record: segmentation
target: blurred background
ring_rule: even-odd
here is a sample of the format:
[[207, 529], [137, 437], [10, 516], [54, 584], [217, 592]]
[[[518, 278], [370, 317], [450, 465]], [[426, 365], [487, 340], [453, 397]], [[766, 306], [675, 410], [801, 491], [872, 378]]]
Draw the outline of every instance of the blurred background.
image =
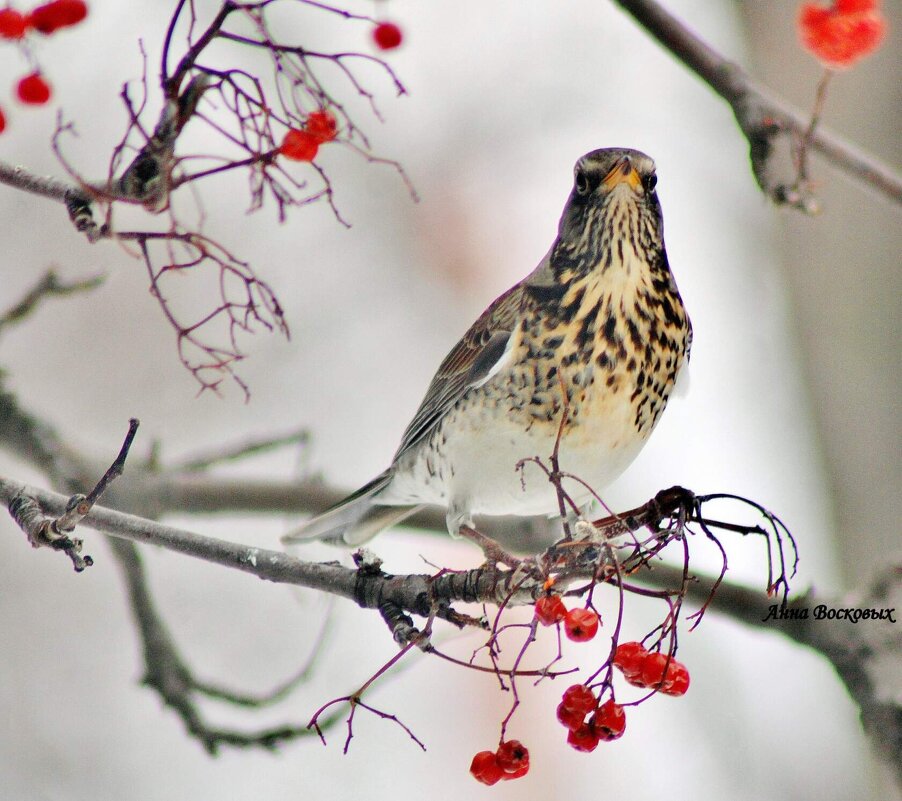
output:
[[[399, 100], [376, 72], [363, 72], [377, 91], [384, 124], [350, 102], [381, 155], [402, 160], [422, 199], [414, 204], [396, 173], [332, 144], [320, 152], [350, 230], [338, 224], [325, 203], [301, 209], [279, 227], [270, 208], [246, 217], [245, 183], [227, 176], [202, 186], [207, 232], [250, 262], [277, 291], [293, 333], [290, 342], [261, 335], [245, 342], [250, 357], [239, 370], [253, 392], [249, 404], [235, 387], [204, 396], [177, 360], [174, 337], [147, 290], [144, 267], [114, 244], [87, 245], [70, 227], [61, 206], [5, 188], [0, 193], [4, 238], [0, 307], [12, 305], [52, 265], [67, 279], [104, 274], [104, 286], [87, 295], [52, 303], [0, 340], [0, 363], [21, 403], [57, 427], [72, 444], [101, 458], [113, 458], [132, 415], [143, 421], [134, 455], [159, 440], [164, 460], [305, 426], [312, 436], [305, 447], [241, 465], [243, 474], [283, 478], [316, 472], [336, 486], [352, 489], [385, 467], [438, 362], [488, 302], [531, 270], [552, 243], [578, 156], [603, 145], [639, 148], [656, 158], [669, 257], [695, 328], [688, 394], [672, 401], [647, 449], [604, 498], [613, 508], [635, 506], [670, 484], [747, 495], [779, 513], [798, 538], [803, 562], [793, 588], [837, 595], [863, 585], [899, 540], [899, 210], [813, 158], [824, 213], [814, 219], [770, 206], [753, 183], [745, 145], [726, 106], [608, 1], [436, 2], [393, 1], [353, 7], [398, 21], [407, 41], [388, 57], [410, 92]], [[886, 799], [894, 792], [869, 752], [854, 706], [826, 660], [779, 637], [711, 615], [679, 644], [694, 681], [685, 699], [656, 698], [631, 714], [627, 735], [587, 756], [568, 749], [554, 713], [564, 682], [530, 687], [510, 731], [533, 751], [529, 777], [488, 790], [467, 775], [473, 753], [494, 746], [509, 700], [490, 678], [420, 657], [378, 684], [368, 701], [401, 717], [428, 746], [424, 754], [393, 724], [358, 715], [350, 753], [342, 756], [343, 729], [268, 753], [229, 751], [212, 760], [140, 681], [141, 654], [114, 562], [98, 534], [82, 531], [97, 565], [81, 576], [58, 554], [32, 551], [12, 522], [0, 520], [0, 799], [243, 799], [461, 797], [534, 798], [595, 792], [633, 798]], [[146, 551], [152, 588], [187, 659], [200, 675], [247, 690], [272, 687], [304, 662], [325, 612], [320, 599], [160, 551]], [[155, 65], [170, 4], [93, 0], [88, 22], [42, 47], [40, 55], [61, 105], [80, 133], [66, 151], [82, 174], [101, 176], [125, 125], [118, 90], [141, 75], [140, 39]], [[803, 109], [811, 106], [821, 67], [796, 44], [796, 2], [734, 3], [670, 0], [665, 4], [716, 47]], [[896, 168], [900, 168], [900, 6], [891, 2], [889, 39], [879, 52], [832, 82], [824, 122]], [[210, 706], [211, 720], [234, 724], [302, 723], [328, 699], [354, 689], [395, 651], [377, 616], [338, 603], [315, 677], [280, 708], [252, 718]], [[391, 572], [477, 565], [474, 548], [434, 536], [397, 530], [374, 543]], [[56, 112], [16, 108], [0, 141], [0, 158], [40, 173], [63, 175], [49, 148]], [[315, 49], [369, 50], [369, 27], [306, 14], [303, 29], [285, 33]], [[270, 548], [294, 520], [172, 518], [172, 523]], [[730, 542], [732, 578], [764, 585], [764, 559], [760, 545]], [[45, 485], [47, 480], [9, 454], [0, 454], [0, 473]], [[661, 610], [639, 607], [627, 624], [627, 635], [644, 635]], [[9, 83], [24, 70], [18, 54], [4, 47], [0, 63]], [[466, 658], [479, 641], [446, 633], [444, 647]], [[588, 666], [606, 645], [570, 655]]]

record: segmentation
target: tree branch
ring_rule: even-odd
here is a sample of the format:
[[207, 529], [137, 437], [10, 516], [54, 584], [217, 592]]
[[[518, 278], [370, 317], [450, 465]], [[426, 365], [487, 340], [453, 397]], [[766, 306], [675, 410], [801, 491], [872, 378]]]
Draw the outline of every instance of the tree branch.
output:
[[738, 65], [726, 59], [654, 0], [613, 0], [667, 50], [697, 75], [730, 105], [739, 126], [749, 144], [752, 170], [761, 189], [774, 201], [780, 203], [788, 202], [804, 208], [807, 199], [794, 196], [795, 182], [777, 182], [770, 176], [769, 163], [775, 137], [787, 132], [801, 142], [807, 139], [810, 146], [826, 158], [838, 169], [892, 201], [902, 204], [902, 178], [888, 166], [857, 148], [833, 132], [820, 128], [810, 132], [810, 117], [774, 95], [755, 81]]
[[[286, 725], [248, 732], [213, 726], [206, 721], [197, 708], [195, 697], [197, 693], [246, 706], [247, 698], [232, 696], [199, 680], [181, 657], [179, 650], [165, 622], [159, 614], [150, 593], [140, 553], [134, 543], [114, 537], [109, 539], [110, 546], [121, 569], [129, 597], [130, 605], [143, 646], [145, 671], [143, 683], [157, 692], [165, 704], [178, 714], [189, 733], [199, 741], [208, 753], [216, 754], [221, 746], [246, 747], [260, 746], [271, 749], [284, 742], [301, 737], [308, 737], [312, 734], [305, 725]], [[340, 716], [336, 715], [323, 722], [324, 726], [333, 725]]]
[[[16, 166], [0, 161], [0, 183], [7, 185], [20, 190], [61, 202], [65, 202], [73, 194], [79, 194], [79, 190], [64, 181], [46, 176], [38, 176], [26, 170], [20, 166]], [[90, 203], [90, 197], [83, 195], [85, 201]]]
[[[502, 598], [510, 598], [509, 603], [528, 603], [535, 599], [535, 586], [521, 587], [514, 597], [510, 597], [513, 577], [513, 571], [498, 571], [488, 566], [456, 574], [446, 574], [436, 579], [426, 574], [396, 577], [374, 572], [360, 571], [333, 563], [316, 563], [303, 561], [284, 552], [249, 546], [200, 534], [96, 505], [81, 523], [106, 534], [135, 542], [155, 545], [188, 556], [242, 571], [269, 581], [302, 586], [352, 600], [364, 608], [378, 609], [381, 604], [388, 601], [405, 610], [421, 615], [428, 615], [433, 605], [433, 594], [437, 594], [439, 602], [497, 602]], [[63, 495], [0, 477], [0, 502], [7, 506], [17, 498], [28, 497], [37, 502], [46, 515], [64, 514], [69, 499]], [[591, 577], [591, 570], [584, 577]]]
[[[390, 608], [393, 620], [404, 620], [403, 611], [426, 618], [456, 602], [484, 602], [507, 605], [532, 603], [541, 591], [541, 583], [523, 582], [516, 570], [502, 571], [489, 564], [467, 571], [395, 576], [382, 572], [380, 563], [368, 562], [358, 569], [302, 561], [282, 552], [237, 544], [95, 506], [82, 523], [120, 539], [157, 545], [279, 583], [294, 584], [333, 594], [385, 615]], [[824, 598], [810, 594], [797, 598], [783, 610], [765, 593], [723, 581], [709, 608], [748, 625], [778, 632], [827, 656], [861, 709], [863, 726], [890, 764], [902, 765], [902, 708], [874, 676], [877, 661], [902, 656], [902, 639], [877, 615], [853, 625], [819, 618], [817, 610], [895, 609], [892, 603], [902, 604], [902, 558], [880, 575], [862, 605], [861, 600]], [[183, 717], [189, 730], [213, 752], [219, 744], [246, 745], [258, 741], [269, 747], [301, 733], [299, 728], [285, 727], [251, 735], [211, 729], [201, 722], [192, 704], [186, 707], [183, 683], [202, 689], [178, 657], [164, 624], [156, 616], [143, 581], [137, 552], [123, 542], [112, 545], [123, 561], [132, 602], [143, 638], [148, 672], [145, 680]], [[47, 514], [63, 514], [68, 500], [66, 496], [0, 478], [0, 500], [5, 504], [22, 495], [35, 499]], [[656, 586], [677, 587], [684, 579], [683, 571], [656, 563], [651, 571], [634, 573], [631, 579]], [[714, 579], [701, 577], [688, 585], [686, 599], [705, 604]], [[592, 570], [586, 570], [584, 578], [592, 578]]]
[[[531, 603], [543, 588], [542, 582], [527, 581], [515, 570], [500, 570], [491, 565], [460, 572], [443, 571], [437, 575], [393, 576], [382, 572], [379, 562], [366, 562], [357, 570], [332, 563], [307, 563], [284, 553], [220, 540], [95, 505], [81, 523], [115, 536], [113, 551], [122, 567], [145, 652], [146, 680], [183, 719], [188, 730], [212, 752], [221, 744], [271, 746], [302, 734], [302, 728], [288, 726], [259, 732], [245, 733], [208, 726], [197, 711], [191, 694], [208, 692], [206, 684], [192, 677], [153, 604], [133, 541], [151, 543], [276, 582], [301, 585], [353, 601], [361, 607], [378, 610], [396, 632], [408, 629], [406, 614], [441, 617], [457, 625], [475, 625], [480, 622], [455, 613], [450, 604], [461, 602], [483, 602], [506, 605]], [[901, 755], [902, 714], [897, 703], [886, 695], [884, 685], [873, 676], [871, 661], [900, 656], [902, 642], [886, 643], [886, 621], [871, 621], [869, 626], [819, 622], [800, 613], [816, 605], [843, 609], [845, 604], [809, 596], [794, 600], [782, 617], [771, 614], [778, 606], [762, 592], [723, 582], [709, 608], [750, 625], [775, 630], [828, 656], [861, 708], [863, 724], [881, 753], [892, 759]], [[289, 482], [279, 485], [220, 480], [191, 473], [156, 472], [134, 467], [107, 494], [119, 504], [126, 500], [136, 508], [206, 511], [241, 508], [245, 502], [252, 510], [310, 511], [322, 508], [343, 494], [317, 481]], [[93, 470], [82, 457], [69, 453], [53, 430], [24, 412], [11, 394], [0, 392], [0, 444], [57, 476], [71, 492]], [[685, 572], [656, 563], [648, 570], [633, 571], [629, 579], [660, 588], [685, 587], [686, 597], [703, 606], [708, 600], [713, 579], [694, 579], [687, 584]], [[30, 498], [48, 515], [64, 515], [70, 497], [0, 478], [0, 501], [7, 505], [17, 498]], [[869, 602], [889, 604], [892, 593], [900, 594], [899, 567], [889, 570]], [[591, 566], [568, 577], [598, 580], [597, 557]], [[441, 515], [422, 516], [418, 524], [444, 531]], [[541, 546], [548, 543], [547, 521]], [[638, 518], [629, 525], [648, 523]], [[163, 499], [151, 500], [159, 492]]]
[[[398, 576], [383, 573], [379, 562], [365, 562], [357, 569], [343, 566], [335, 562], [319, 563], [303, 561], [284, 552], [244, 545], [196, 533], [96, 505], [83, 520], [83, 524], [114, 537], [157, 546], [195, 558], [239, 570], [269, 581], [303, 586], [351, 600], [363, 608], [379, 609], [388, 602], [401, 610], [426, 617], [439, 605], [460, 602], [504, 603], [510, 605], [531, 603], [546, 589], [541, 582], [524, 581], [524, 573], [521, 569], [501, 570], [491, 563], [466, 571], [442, 571], [436, 576], [421, 574]], [[22, 496], [31, 497], [48, 515], [63, 514], [69, 499], [64, 495], [0, 477], [0, 501], [5, 505]], [[745, 623], [761, 613], [760, 602], [768, 596], [734, 585], [725, 584], [723, 608], [736, 613], [747, 606]], [[598, 578], [598, 555], [593, 553], [584, 561], [573, 561], [575, 568], [565, 576], [569, 580]], [[682, 571], [677, 574], [656, 564], [649, 572], [656, 576], [649, 581], [657, 586], [678, 587], [684, 580]], [[641, 508], [645, 514], [631, 517], [630, 527], [646, 526], [659, 512], [654, 501]], [[690, 591], [697, 600], [704, 601], [714, 580], [702, 578]], [[721, 608], [717, 592], [711, 608]], [[642, 572], [633, 572], [630, 579], [641, 579]], [[647, 560], [641, 560], [634, 567], [644, 566]], [[628, 561], [624, 566], [625, 573], [631, 569]]]

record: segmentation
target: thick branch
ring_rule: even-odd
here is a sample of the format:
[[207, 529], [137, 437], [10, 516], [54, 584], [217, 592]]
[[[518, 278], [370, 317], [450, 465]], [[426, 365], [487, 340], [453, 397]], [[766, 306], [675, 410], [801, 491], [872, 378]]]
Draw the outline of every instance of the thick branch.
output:
[[[83, 524], [113, 536], [136, 542], [156, 545], [182, 554], [246, 572], [265, 580], [302, 586], [352, 600], [365, 608], [377, 608], [387, 600], [406, 610], [425, 615], [429, 613], [432, 603], [432, 578], [426, 574], [401, 577], [365, 573], [333, 563], [313, 563], [303, 561], [283, 552], [248, 546], [210, 537], [98, 506], [84, 519]], [[440, 601], [495, 602], [509, 594], [509, 575], [485, 567], [460, 574], [449, 574], [433, 582], [441, 591]], [[47, 514], [64, 514], [68, 499], [63, 495], [0, 478], [0, 501], [5, 505], [22, 495], [35, 499]], [[533, 597], [524, 593], [521, 602], [528, 602]]]
[[[51, 177], [34, 175], [20, 166], [14, 166], [0, 161], [0, 183], [34, 194], [65, 203], [72, 194], [81, 194], [78, 190], [67, 183]], [[83, 194], [84, 201], [90, 202], [89, 198]]]
[[[353, 598], [353, 581], [348, 578], [349, 569], [331, 565], [318, 565], [302, 562], [285, 553], [250, 547], [201, 535], [128, 514], [96, 506], [82, 523], [99, 531], [132, 541], [152, 544], [193, 557], [241, 570], [271, 581], [296, 584]], [[24, 495], [36, 499], [46, 514], [63, 514], [68, 500], [64, 495], [23, 485], [7, 479], [0, 479], [0, 500], [5, 505], [18, 496]]]
[[[731, 106], [739, 126], [749, 143], [753, 171], [761, 189], [776, 200], [786, 200], [781, 194], [785, 187], [774, 182], [766, 175], [773, 137], [780, 132], [788, 131], [800, 139], [809, 136], [810, 117], [771, 93], [752, 79], [741, 67], [723, 57], [654, 0], [614, 0], [618, 5], [631, 16], [663, 46], [704, 81]], [[823, 155], [837, 168], [893, 201], [902, 204], [902, 178], [889, 167], [861, 151], [831, 131], [819, 127], [811, 134], [808, 144]]]
[[[352, 600], [363, 608], [379, 609], [384, 603], [391, 603], [405, 611], [426, 616], [437, 606], [459, 602], [474, 602], [518, 604], [531, 603], [542, 590], [542, 583], [524, 582], [517, 570], [501, 570], [489, 565], [467, 571], [443, 572], [436, 577], [425, 574], [394, 576], [375, 570], [347, 568], [336, 563], [315, 563], [303, 561], [284, 552], [249, 546], [199, 534], [96, 505], [82, 522], [87, 526], [119, 538], [158, 546], [189, 556], [242, 571], [273, 582], [299, 585]], [[63, 514], [68, 500], [66, 496], [0, 477], [0, 502], [7, 506], [13, 499], [27, 496], [37, 502], [47, 515]], [[584, 569], [568, 575], [568, 579], [592, 579], [598, 576], [597, 557], [593, 557]], [[654, 572], [662, 576], [664, 586], [677, 587], [682, 583], [682, 574], [677, 579], [655, 567]], [[711, 606], [716, 609], [719, 592]], [[736, 593], [752, 591], [735, 588]], [[724, 597], [730, 596], [730, 590], [724, 590]]]

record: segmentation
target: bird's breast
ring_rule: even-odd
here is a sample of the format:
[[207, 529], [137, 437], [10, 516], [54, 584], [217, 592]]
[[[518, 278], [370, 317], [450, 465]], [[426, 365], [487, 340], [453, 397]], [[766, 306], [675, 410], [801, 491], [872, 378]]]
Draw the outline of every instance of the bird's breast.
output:
[[590, 498], [586, 485], [599, 493], [627, 468], [649, 436], [669, 396], [689, 344], [689, 324], [674, 284], [637, 271], [629, 280], [613, 281], [592, 276], [572, 281], [556, 303], [544, 301], [525, 308], [513, 335], [506, 363], [490, 380], [467, 391], [445, 416], [423, 445], [406, 455], [390, 490], [393, 502], [416, 500], [443, 504], [455, 498], [475, 513], [553, 514], [557, 507], [556, 493], [546, 474], [532, 460], [539, 458], [548, 467], [560, 433], [559, 458], [560, 468], [582, 480], [566, 487], [579, 504]]
[[647, 439], [667, 401], [689, 346], [689, 322], [678, 293], [669, 281], [656, 281], [653, 275], [637, 270], [621, 271], [617, 281], [592, 275], [572, 283], [555, 309], [542, 308], [535, 315], [526, 314], [518, 327], [511, 366], [505, 374], [497, 376], [487, 391], [501, 397], [512, 390], [523, 401], [515, 412], [528, 424], [560, 425], [566, 407], [565, 435], [583, 438], [598, 436], [600, 428], [610, 433], [602, 439], [612, 445], [611, 437]]

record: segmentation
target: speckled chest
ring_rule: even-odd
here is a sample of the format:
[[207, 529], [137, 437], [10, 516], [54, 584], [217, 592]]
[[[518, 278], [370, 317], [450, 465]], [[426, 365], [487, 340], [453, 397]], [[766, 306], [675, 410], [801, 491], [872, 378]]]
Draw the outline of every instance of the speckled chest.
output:
[[593, 273], [570, 282], [559, 303], [550, 304], [527, 298], [524, 312], [514, 336], [510, 366], [483, 386], [472, 390], [462, 401], [464, 405], [481, 404], [520, 422], [525, 428], [550, 426], [556, 432], [562, 420], [565, 392], [568, 412], [564, 436], [577, 436], [589, 423], [607, 419], [626, 427], [622, 436], [646, 440], [664, 408], [689, 347], [690, 325], [682, 302], [669, 273], [636, 272], [602, 277]]
[[[600, 491], [623, 472], [642, 447], [664, 407], [689, 346], [690, 326], [672, 281], [646, 274], [634, 282], [606, 281], [604, 285], [592, 276], [569, 283], [558, 304], [527, 300], [516, 328], [505, 366], [483, 385], [469, 389], [447, 413], [420, 447], [404, 455], [390, 490], [383, 494], [392, 502], [434, 502], [488, 514], [552, 514], [557, 508], [557, 495], [545, 475], [535, 466], [518, 469], [525, 459], [550, 457], [560, 430], [560, 468], [581, 480], [567, 489], [579, 506], [589, 499], [588, 487]], [[561, 432], [566, 395], [567, 416]]]

